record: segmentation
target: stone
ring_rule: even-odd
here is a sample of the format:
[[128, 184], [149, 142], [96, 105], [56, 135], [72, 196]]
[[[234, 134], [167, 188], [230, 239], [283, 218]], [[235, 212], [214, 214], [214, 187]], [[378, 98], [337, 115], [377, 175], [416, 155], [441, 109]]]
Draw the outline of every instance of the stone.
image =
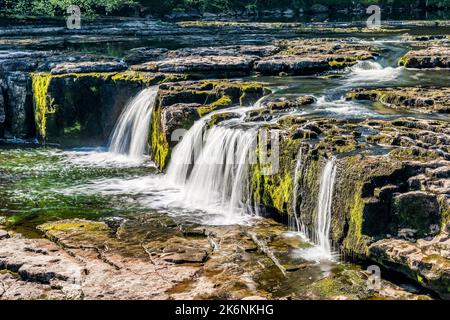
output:
[[155, 71], [173, 73], [202, 73], [207, 77], [210, 75], [216, 75], [222, 72], [228, 72], [232, 75], [247, 74], [251, 71], [252, 66], [256, 58], [252, 56], [186, 56], [147, 63], [132, 66], [131, 69], [138, 71], [149, 71], [153, 72]]
[[436, 292], [444, 299], [448, 299], [450, 295], [448, 288], [450, 281], [450, 240], [447, 234], [435, 237], [431, 240], [420, 240], [414, 243], [405, 240], [395, 239], [386, 239], [375, 242], [369, 248], [369, 255], [371, 259], [393, 270], [403, 273], [423, 286]]
[[290, 99], [288, 98], [281, 98], [273, 100], [265, 101], [262, 107], [266, 107], [272, 110], [282, 110], [286, 109], [297, 108], [303, 106], [312, 104], [316, 102], [316, 98], [312, 96], [308, 96], [304, 95], [306, 96], [301, 96]]
[[409, 51], [406, 55], [401, 58], [398, 65], [404, 66], [408, 68], [417, 68], [421, 69], [436, 68], [450, 68], [450, 47], [443, 47], [436, 46], [428, 48], [417, 50]]
[[229, 46], [208, 47], [192, 48], [183, 48], [172, 51], [169, 52], [167, 56], [170, 58], [176, 58], [192, 56], [192, 57], [199, 56], [249, 56], [264, 57], [273, 55], [279, 52], [280, 48], [274, 45], [259, 46], [251, 45], [233, 45]]
[[262, 58], [255, 62], [254, 69], [261, 74], [272, 75], [286, 74], [291, 75], [303, 75], [314, 74], [335, 69], [341, 69], [356, 64], [358, 60], [364, 60], [372, 58], [376, 55], [376, 50], [369, 46], [360, 45], [350, 41], [328, 39], [313, 39], [303, 40], [281, 41], [277, 44], [281, 47], [281, 51], [275, 55]]

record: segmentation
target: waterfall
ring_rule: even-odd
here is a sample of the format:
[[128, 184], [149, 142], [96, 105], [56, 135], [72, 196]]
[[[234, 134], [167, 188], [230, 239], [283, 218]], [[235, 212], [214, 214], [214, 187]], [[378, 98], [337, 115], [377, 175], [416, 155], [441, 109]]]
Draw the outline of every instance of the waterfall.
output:
[[320, 181], [320, 187], [317, 206], [317, 213], [315, 229], [315, 242], [324, 252], [327, 256], [331, 256], [331, 245], [329, 237], [331, 222], [331, 210], [333, 193], [336, 174], [336, 169], [335, 158], [331, 158], [325, 165]]
[[109, 151], [114, 153], [127, 155], [128, 157], [138, 159], [142, 157], [148, 150], [148, 137], [149, 133], [151, 116], [158, 89], [158, 86], [153, 86], [143, 90], [127, 104], [114, 128], [110, 141]]
[[174, 148], [171, 156], [171, 160], [168, 167], [166, 176], [168, 181], [178, 185], [184, 185], [186, 182], [193, 165], [195, 162], [203, 147], [203, 138], [207, 128], [207, 121], [210, 117], [206, 117], [195, 122], [193, 126], [189, 129], [178, 144]]
[[214, 127], [206, 131], [206, 119], [201, 119], [188, 131], [181, 141], [174, 149], [171, 162], [167, 172], [167, 178], [173, 183], [183, 186], [185, 195], [183, 201], [189, 206], [222, 213], [229, 215], [244, 214], [251, 208], [250, 199], [249, 174], [252, 152], [256, 146], [257, 130], [244, 130], [221, 126]]

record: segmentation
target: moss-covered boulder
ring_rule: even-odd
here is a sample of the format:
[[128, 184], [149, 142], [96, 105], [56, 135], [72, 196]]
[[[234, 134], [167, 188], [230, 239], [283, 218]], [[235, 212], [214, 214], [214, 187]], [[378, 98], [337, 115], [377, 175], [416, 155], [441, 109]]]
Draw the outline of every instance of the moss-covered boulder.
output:
[[196, 120], [214, 111], [237, 105], [246, 106], [250, 106], [265, 94], [265, 90], [263, 85], [259, 83], [250, 83], [236, 81], [203, 80], [205, 81], [192, 81], [162, 84], [159, 89], [152, 115], [151, 138], [152, 158], [162, 171], [167, 164], [170, 157], [171, 150], [177, 143], [180, 139], [184, 131], [190, 128]]

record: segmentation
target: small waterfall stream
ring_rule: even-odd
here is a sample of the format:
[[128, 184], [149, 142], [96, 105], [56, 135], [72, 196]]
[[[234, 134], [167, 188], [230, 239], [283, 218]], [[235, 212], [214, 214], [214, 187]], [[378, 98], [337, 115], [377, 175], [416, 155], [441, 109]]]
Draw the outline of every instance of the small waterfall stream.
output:
[[109, 151], [113, 153], [126, 155], [131, 158], [136, 159], [140, 159], [147, 151], [148, 146], [147, 142], [149, 133], [152, 110], [156, 97], [158, 89], [158, 86], [153, 86], [143, 90], [127, 104], [113, 130], [110, 141]]
[[315, 243], [323, 250], [326, 255], [331, 257], [332, 253], [330, 240], [329, 236], [331, 224], [331, 213], [332, 199], [336, 174], [336, 158], [332, 158], [325, 164], [320, 181], [320, 186], [317, 205], [317, 212], [315, 228]]
[[167, 177], [170, 182], [184, 186], [184, 200], [187, 205], [223, 213], [228, 215], [245, 214], [250, 208], [250, 190], [248, 182], [249, 166], [252, 153], [256, 144], [257, 130], [245, 130], [222, 126], [216, 126], [206, 131], [206, 119], [201, 119], [188, 131], [181, 141], [174, 149], [171, 162], [167, 171]]

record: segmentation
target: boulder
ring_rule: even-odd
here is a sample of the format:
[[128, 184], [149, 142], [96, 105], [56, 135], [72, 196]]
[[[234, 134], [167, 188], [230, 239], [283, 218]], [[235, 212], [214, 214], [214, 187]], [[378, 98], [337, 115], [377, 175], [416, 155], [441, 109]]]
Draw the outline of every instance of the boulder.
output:
[[436, 68], [450, 68], [450, 47], [431, 47], [423, 49], [411, 51], [401, 58], [398, 65], [404, 66], [408, 68], [417, 68], [421, 69]]

